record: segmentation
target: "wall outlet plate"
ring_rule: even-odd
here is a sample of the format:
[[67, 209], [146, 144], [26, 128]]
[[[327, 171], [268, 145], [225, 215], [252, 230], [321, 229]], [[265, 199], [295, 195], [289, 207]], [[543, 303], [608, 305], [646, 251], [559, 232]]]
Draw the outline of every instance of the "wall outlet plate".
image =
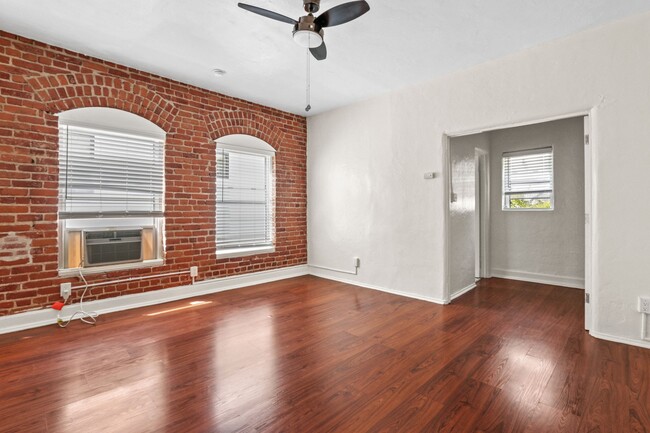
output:
[[198, 275], [198, 267], [196, 266], [191, 266], [190, 269], [190, 276], [193, 277], [197, 277]]
[[639, 303], [638, 308], [640, 313], [650, 314], [650, 296], [645, 297], [643, 297], [645, 296], [639, 297]]
[[65, 283], [61, 283], [60, 288], [60, 293], [61, 297], [65, 300], [67, 300], [71, 294], [72, 289], [72, 285], [69, 281]]

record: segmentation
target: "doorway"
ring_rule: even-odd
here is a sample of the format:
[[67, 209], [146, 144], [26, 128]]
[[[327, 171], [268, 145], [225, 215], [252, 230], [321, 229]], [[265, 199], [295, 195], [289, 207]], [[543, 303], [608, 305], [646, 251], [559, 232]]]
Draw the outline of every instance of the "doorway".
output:
[[[447, 233], [447, 302], [475, 288], [477, 279], [496, 277], [584, 289], [587, 302], [590, 294], [591, 274], [591, 170], [590, 116], [583, 114], [518, 125], [504, 126], [463, 134], [447, 134], [446, 141], [448, 194]], [[589, 329], [591, 319], [589, 303], [585, 310], [585, 328]]]

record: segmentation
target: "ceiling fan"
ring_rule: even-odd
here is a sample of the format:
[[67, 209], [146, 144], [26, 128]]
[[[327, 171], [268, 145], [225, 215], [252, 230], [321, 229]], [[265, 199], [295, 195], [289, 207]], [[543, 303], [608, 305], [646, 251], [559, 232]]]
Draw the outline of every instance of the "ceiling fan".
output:
[[328, 10], [316, 17], [312, 14], [318, 12], [320, 5], [320, 0], [303, 0], [303, 5], [307, 15], [300, 17], [297, 21], [281, 14], [258, 7], [242, 3], [238, 3], [239, 7], [249, 11], [272, 19], [294, 25], [293, 34], [294, 39], [301, 47], [309, 48], [312, 55], [318, 60], [324, 60], [327, 56], [327, 50], [323, 39], [324, 35], [323, 28], [336, 26], [353, 20], [368, 12], [370, 8], [366, 0], [348, 2], [334, 7]]

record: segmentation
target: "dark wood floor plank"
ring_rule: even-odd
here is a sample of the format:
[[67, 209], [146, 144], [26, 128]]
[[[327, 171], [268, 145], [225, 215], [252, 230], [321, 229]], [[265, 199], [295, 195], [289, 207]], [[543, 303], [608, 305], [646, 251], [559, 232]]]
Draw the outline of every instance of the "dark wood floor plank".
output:
[[425, 417], [419, 417], [412, 421], [413, 427], [402, 431], [437, 432], [456, 432], [461, 431], [466, 432], [475, 430], [480, 419], [485, 410], [499, 395], [502, 391], [499, 389], [471, 379], [464, 381], [466, 382], [447, 398], [441, 410], [428, 422]]
[[198, 297], [207, 303], [194, 307], [186, 300], [100, 316], [96, 327], [74, 322], [66, 330], [51, 326], [0, 336], [0, 432], [225, 432], [229, 433], [292, 432], [502, 432], [648, 432], [650, 400], [650, 350], [593, 339], [583, 329], [584, 316], [581, 290], [493, 278], [481, 281], [474, 290], [444, 306], [308, 276]]
[[525, 433], [568, 433], [577, 432], [579, 426], [580, 418], [566, 410], [562, 411], [539, 403], [530, 414], [526, 427], [523, 431]]

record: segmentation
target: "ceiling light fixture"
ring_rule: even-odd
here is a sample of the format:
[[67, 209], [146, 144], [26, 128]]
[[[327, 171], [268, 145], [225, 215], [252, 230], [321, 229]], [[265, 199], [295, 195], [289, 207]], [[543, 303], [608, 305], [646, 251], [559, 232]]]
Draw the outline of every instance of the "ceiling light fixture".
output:
[[293, 25], [293, 39], [299, 46], [310, 49], [312, 56], [318, 60], [324, 60], [327, 56], [327, 48], [324, 42], [324, 28], [337, 26], [356, 19], [368, 12], [370, 8], [366, 0], [350, 1], [331, 8], [315, 18], [314, 14], [320, 10], [320, 0], [303, 0], [303, 7], [307, 15], [302, 16], [296, 20], [281, 14], [259, 7], [238, 2], [239, 7], [250, 12], [278, 21]]
[[314, 31], [310, 30], [296, 30], [293, 34], [293, 38], [296, 43], [300, 46], [304, 48], [316, 48], [320, 46], [323, 42], [322, 36]]
[[293, 39], [300, 46], [307, 49], [306, 92], [306, 112], [311, 111], [310, 98], [311, 88], [310, 65], [310, 54], [318, 60], [324, 60], [327, 56], [327, 48], [324, 42], [324, 28], [340, 25], [358, 18], [369, 11], [370, 7], [366, 0], [351, 1], [338, 5], [315, 17], [314, 13], [318, 12], [320, 7], [320, 0], [303, 0], [303, 7], [307, 15], [301, 17], [296, 20], [281, 14], [255, 6], [242, 3], [238, 3], [239, 7], [250, 12], [278, 21], [293, 25]]

